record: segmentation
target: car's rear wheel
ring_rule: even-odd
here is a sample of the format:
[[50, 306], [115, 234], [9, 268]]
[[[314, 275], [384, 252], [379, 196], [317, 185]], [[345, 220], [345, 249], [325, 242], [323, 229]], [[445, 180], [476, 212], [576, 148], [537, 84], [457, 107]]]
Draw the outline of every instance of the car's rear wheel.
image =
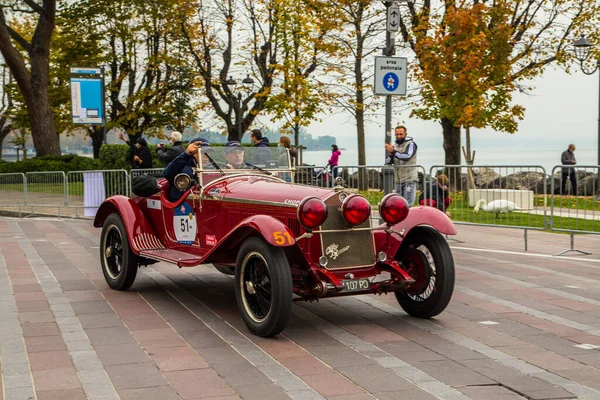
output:
[[404, 291], [394, 293], [401, 307], [411, 316], [422, 318], [429, 318], [439, 314], [446, 308], [452, 296], [455, 279], [455, 270], [453, 258], [449, 247], [446, 241], [437, 230], [427, 227], [419, 227], [408, 236], [397, 257], [403, 268], [415, 279], [415, 283]]
[[238, 254], [235, 272], [236, 298], [243, 320], [251, 332], [262, 337], [269, 337], [280, 333], [288, 324], [291, 313], [293, 295], [291, 273], [288, 261], [281, 249], [270, 245], [259, 238], [253, 237], [243, 243]]
[[101, 235], [100, 246], [100, 256], [103, 274], [107, 283], [112, 289], [119, 290], [127, 290], [133, 283], [136, 277], [138, 265], [138, 256], [134, 254], [129, 245], [127, 235], [122, 220], [118, 214], [114, 213], [107, 217], [104, 223]]

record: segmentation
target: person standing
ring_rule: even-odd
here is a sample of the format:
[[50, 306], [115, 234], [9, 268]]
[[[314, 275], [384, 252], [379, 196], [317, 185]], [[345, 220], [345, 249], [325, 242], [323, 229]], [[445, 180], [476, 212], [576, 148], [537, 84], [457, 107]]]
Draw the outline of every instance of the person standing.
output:
[[[294, 167], [297, 165], [298, 152], [296, 148], [291, 147], [291, 141], [289, 137], [285, 136], [281, 136], [278, 143], [283, 152], [283, 150], [288, 148], [290, 158], [291, 166]], [[285, 164], [287, 167], [287, 155], [284, 157], [280, 156], [280, 165]]]
[[262, 133], [260, 129], [253, 129], [250, 134], [250, 138], [255, 148], [253, 163], [258, 164], [264, 165], [266, 162], [271, 160], [270, 145], [269, 141], [267, 137], [263, 137]]
[[127, 139], [122, 131], [120, 131], [119, 138], [127, 144], [130, 148], [131, 157], [128, 157], [132, 164], [132, 168], [137, 169], [152, 169], [152, 156], [145, 139], [140, 137], [135, 145], [128, 140]]
[[341, 154], [341, 152], [336, 144], [334, 144], [330, 147], [332, 147], [332, 154], [329, 160], [328, 161], [328, 165], [329, 163], [331, 169], [333, 178], [331, 184], [333, 186], [336, 179], [338, 175], [338, 171], [339, 157]]
[[[561, 195], [568, 194], [566, 182], [568, 177], [570, 181], [572, 189], [572, 195], [577, 196], [577, 181], [575, 168], [561, 168]], [[576, 163], [574, 152], [576, 150], [576, 146], [573, 144], [569, 144], [568, 149], [563, 152], [561, 156], [561, 165], [575, 165]]]
[[395, 133], [396, 140], [394, 145], [388, 143], [384, 145], [387, 153], [386, 164], [395, 166], [394, 172], [396, 187], [396, 192], [405, 198], [408, 202], [411, 208], [416, 200], [416, 192], [418, 177], [417, 168], [413, 166], [417, 164], [417, 146], [412, 137], [407, 137], [407, 130], [405, 126], [396, 126]]
[[165, 167], [166, 166], [177, 157], [177, 156], [185, 151], [185, 148], [182, 142], [182, 134], [177, 131], [173, 131], [170, 135], [169, 139], [172, 145], [170, 148], [166, 148], [164, 143], [161, 143], [156, 149], [159, 158]]

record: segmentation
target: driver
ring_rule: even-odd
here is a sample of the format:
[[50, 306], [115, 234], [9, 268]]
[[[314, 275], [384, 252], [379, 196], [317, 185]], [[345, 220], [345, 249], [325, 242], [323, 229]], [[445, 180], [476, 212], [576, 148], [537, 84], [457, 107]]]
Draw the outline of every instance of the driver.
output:
[[180, 173], [185, 173], [193, 179], [195, 176], [193, 168], [198, 165], [198, 148], [202, 147], [203, 168], [213, 168], [207, 166], [208, 160], [207, 153], [213, 150], [210, 146], [210, 144], [206, 139], [198, 137], [190, 141], [186, 151], [177, 156], [163, 171], [163, 175], [169, 183], [169, 201], [177, 201], [184, 193], [176, 188], [174, 185], [174, 178]]
[[234, 169], [246, 169], [247, 166], [244, 160], [244, 147], [237, 141], [228, 141], [224, 148], [224, 157], [226, 162], [227, 168]]

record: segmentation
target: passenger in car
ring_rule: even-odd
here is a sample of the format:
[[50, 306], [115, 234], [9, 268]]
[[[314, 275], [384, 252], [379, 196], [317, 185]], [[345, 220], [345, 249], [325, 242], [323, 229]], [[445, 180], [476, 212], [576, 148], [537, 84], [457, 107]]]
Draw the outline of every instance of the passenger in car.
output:
[[224, 157], [226, 162], [227, 168], [234, 169], [246, 169], [247, 165], [244, 159], [244, 147], [237, 141], [228, 141], [224, 148]]
[[169, 201], [177, 201], [185, 193], [177, 189], [174, 185], [174, 178], [180, 173], [185, 173], [193, 179], [195, 178], [195, 174], [193, 168], [198, 165], [198, 148], [202, 147], [203, 159], [203, 168], [209, 161], [206, 153], [207, 153], [213, 150], [207, 140], [199, 137], [192, 140], [185, 151], [175, 158], [163, 171], [163, 175], [169, 183]]

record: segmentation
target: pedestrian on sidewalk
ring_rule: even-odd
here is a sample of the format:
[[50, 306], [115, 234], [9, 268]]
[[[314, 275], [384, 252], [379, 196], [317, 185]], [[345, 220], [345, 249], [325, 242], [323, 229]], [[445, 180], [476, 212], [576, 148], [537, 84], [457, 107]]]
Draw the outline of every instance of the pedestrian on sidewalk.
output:
[[[571, 184], [572, 190], [572, 195], [576, 196], [578, 195], [577, 186], [577, 181], [575, 168], [571, 167], [569, 168], [561, 168], [561, 195], [565, 195], [568, 194], [566, 182], [568, 177]], [[569, 144], [568, 149], [563, 152], [561, 156], [561, 165], [576, 165], [576, 159], [574, 153], [577, 147], [573, 144]]]

